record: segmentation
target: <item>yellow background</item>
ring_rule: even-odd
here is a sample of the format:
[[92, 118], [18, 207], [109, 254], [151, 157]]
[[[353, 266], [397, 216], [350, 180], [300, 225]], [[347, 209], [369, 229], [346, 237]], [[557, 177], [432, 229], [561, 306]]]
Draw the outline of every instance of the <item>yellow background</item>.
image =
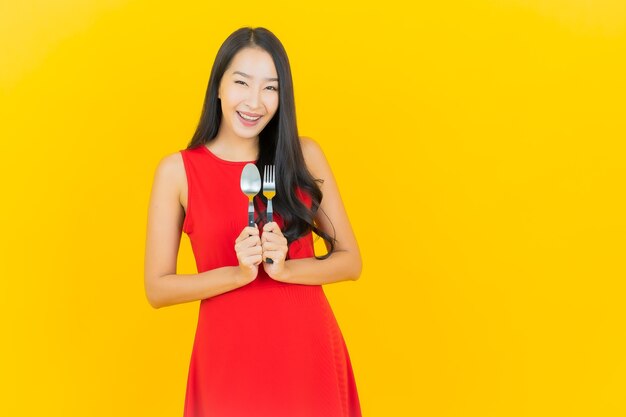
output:
[[[332, 164], [364, 257], [361, 280], [324, 286], [350, 351], [364, 416], [626, 416], [625, 197], [626, 4], [621, 0], [493, 0], [421, 2], [311, 2], [299, 6], [290, 0], [270, 3], [31, 0], [0, 5], [1, 179], [1, 363], [0, 416], [182, 416], [187, 371], [199, 302], [152, 310], [143, 293], [143, 266], [147, 204], [154, 170], [160, 157], [185, 147], [197, 124], [212, 63], [223, 39], [240, 26], [266, 26], [285, 44], [293, 70], [300, 133], [318, 140]], [[187, 237], [183, 235], [178, 272], [196, 272]]]

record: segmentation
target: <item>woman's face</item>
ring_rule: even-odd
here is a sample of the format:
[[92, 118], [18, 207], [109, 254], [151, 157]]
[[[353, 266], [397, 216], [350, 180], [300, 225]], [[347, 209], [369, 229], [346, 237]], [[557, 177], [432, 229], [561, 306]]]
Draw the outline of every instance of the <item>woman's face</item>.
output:
[[239, 51], [234, 57], [222, 77], [218, 93], [221, 103], [222, 117], [220, 130], [226, 128], [239, 138], [249, 138], [258, 137], [259, 134], [272, 118], [276, 112], [279, 104], [278, 77], [272, 57], [264, 49], [247, 47]]

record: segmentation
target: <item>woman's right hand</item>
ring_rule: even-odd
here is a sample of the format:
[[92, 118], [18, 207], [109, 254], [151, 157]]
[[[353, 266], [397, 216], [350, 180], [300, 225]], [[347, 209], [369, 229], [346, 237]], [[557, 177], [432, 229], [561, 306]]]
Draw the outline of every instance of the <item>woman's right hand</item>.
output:
[[235, 249], [239, 265], [239, 270], [237, 276], [237, 282], [243, 286], [251, 282], [257, 277], [258, 267], [262, 261], [262, 246], [260, 237], [258, 227], [253, 227], [247, 226], [242, 231], [235, 241]]

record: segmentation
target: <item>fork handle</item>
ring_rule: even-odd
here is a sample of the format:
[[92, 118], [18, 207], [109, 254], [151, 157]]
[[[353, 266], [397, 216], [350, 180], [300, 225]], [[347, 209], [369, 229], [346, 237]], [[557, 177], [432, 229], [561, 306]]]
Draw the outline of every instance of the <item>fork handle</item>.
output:
[[[272, 200], [270, 199], [268, 199], [267, 212], [267, 218], [268, 222], [272, 222], [273, 220], [273, 213]], [[266, 263], [271, 264], [273, 264], [273, 260], [270, 258], [266, 258]]]

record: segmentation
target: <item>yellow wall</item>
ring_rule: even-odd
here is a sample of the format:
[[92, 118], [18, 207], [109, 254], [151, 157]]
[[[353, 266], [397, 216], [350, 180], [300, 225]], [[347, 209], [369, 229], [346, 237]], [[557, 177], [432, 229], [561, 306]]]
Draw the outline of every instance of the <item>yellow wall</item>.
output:
[[[266, 26], [283, 41], [292, 63], [300, 133], [318, 140], [332, 164], [362, 250], [365, 267], [360, 281], [325, 286], [350, 351], [365, 416], [621, 416], [626, 414], [625, 200], [624, 196], [626, 119], [626, 4], [621, 0], [449, 0], [409, 6], [407, 2], [310, 2], [298, 7], [292, 0], [268, 3], [33, 0], [3, 3], [0, 10], [0, 174], [2, 178], [0, 322], [2, 330], [0, 416], [181, 416], [198, 302], [154, 311], [144, 298], [143, 262], [147, 204], [154, 169], [160, 157], [185, 147], [197, 123], [211, 66], [219, 45], [233, 31], [243, 25]], [[196, 272], [186, 235], [180, 251], [179, 273]]]

